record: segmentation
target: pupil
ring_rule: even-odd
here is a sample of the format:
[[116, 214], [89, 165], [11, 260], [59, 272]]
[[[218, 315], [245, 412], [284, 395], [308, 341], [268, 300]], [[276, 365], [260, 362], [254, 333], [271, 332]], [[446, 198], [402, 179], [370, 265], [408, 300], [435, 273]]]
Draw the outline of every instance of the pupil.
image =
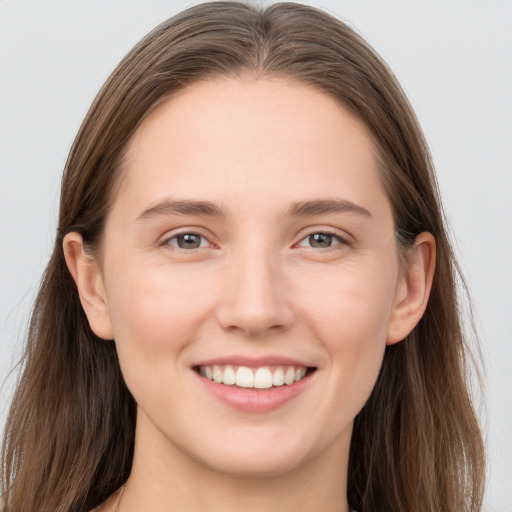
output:
[[182, 248], [198, 248], [200, 245], [200, 236], [193, 234], [183, 234], [185, 235], [180, 235], [178, 238], [178, 245]]
[[310, 243], [312, 247], [322, 247], [320, 248], [330, 247], [332, 243], [332, 235], [320, 233], [315, 233], [317, 234], [310, 235]]

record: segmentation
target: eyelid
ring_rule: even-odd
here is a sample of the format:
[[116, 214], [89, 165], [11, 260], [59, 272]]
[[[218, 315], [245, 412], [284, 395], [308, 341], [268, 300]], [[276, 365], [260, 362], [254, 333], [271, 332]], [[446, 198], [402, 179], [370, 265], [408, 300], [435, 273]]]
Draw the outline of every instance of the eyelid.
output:
[[[179, 251], [188, 252], [192, 252], [199, 249], [212, 248], [218, 248], [218, 244], [212, 241], [212, 236], [205, 234], [201, 228], [192, 226], [190, 227], [179, 228], [175, 231], [170, 231], [160, 238], [157, 245], [165, 247], [170, 247]], [[354, 242], [352, 236], [345, 232], [341, 232], [333, 228], [328, 228], [318, 227], [314, 229], [310, 228], [303, 230], [299, 240], [292, 245], [296, 247], [308, 248], [308, 247], [299, 245], [309, 237], [315, 234], [322, 234], [331, 236], [337, 239], [338, 243], [325, 248], [321, 248], [309, 247], [309, 249], [317, 251], [327, 251], [338, 246], [351, 246]], [[190, 234], [199, 236], [208, 242], [208, 246], [196, 247], [198, 248], [184, 249], [168, 243], [172, 240], [175, 239], [181, 235], [185, 235]]]
[[[315, 251], [326, 251], [334, 249], [338, 246], [342, 245], [346, 245], [342, 239], [336, 235], [322, 232], [312, 233], [301, 239], [296, 245], [297, 247], [314, 250]], [[313, 235], [320, 234], [331, 236], [334, 242], [335, 238], [338, 241], [326, 247], [315, 247], [308, 245], [300, 245], [307, 240]]]
[[[159, 246], [165, 247], [169, 247], [178, 251], [187, 252], [193, 252], [199, 249], [211, 248], [215, 248], [218, 246], [213, 242], [211, 241], [210, 237], [201, 232], [201, 229], [193, 227], [189, 228], [180, 228], [179, 230], [166, 233], [160, 240], [158, 243]], [[208, 242], [208, 246], [202, 246], [195, 248], [185, 249], [169, 243], [171, 240], [175, 239], [181, 235], [189, 235], [195, 235], [200, 237]]]
[[345, 232], [341, 232], [335, 229], [331, 228], [325, 228], [319, 227], [314, 229], [308, 228], [306, 232], [303, 231], [304, 234], [300, 235], [300, 239], [292, 246], [297, 247], [301, 247], [308, 248], [308, 247], [299, 245], [309, 237], [316, 234], [322, 234], [331, 236], [339, 241], [338, 243], [326, 248], [319, 248], [309, 247], [310, 249], [319, 251], [320, 250], [326, 251], [330, 249], [333, 249], [338, 246], [351, 246], [354, 242], [353, 238], [349, 234]]

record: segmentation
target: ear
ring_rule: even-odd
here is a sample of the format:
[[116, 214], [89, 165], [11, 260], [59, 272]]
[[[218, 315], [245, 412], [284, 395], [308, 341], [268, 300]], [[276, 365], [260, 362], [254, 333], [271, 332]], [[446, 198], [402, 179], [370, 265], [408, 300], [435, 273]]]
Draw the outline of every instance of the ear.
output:
[[63, 244], [63, 250], [67, 266], [76, 284], [82, 306], [85, 312], [92, 330], [98, 337], [109, 340], [113, 338], [113, 332], [103, 280], [103, 276], [95, 259], [85, 251], [82, 236], [76, 232], [71, 232], [64, 237]]
[[434, 237], [428, 232], [419, 234], [413, 246], [408, 252], [407, 267], [398, 284], [394, 307], [389, 321], [387, 336], [387, 345], [392, 345], [404, 339], [415, 327], [423, 315], [427, 306], [434, 274], [436, 255], [436, 246]]

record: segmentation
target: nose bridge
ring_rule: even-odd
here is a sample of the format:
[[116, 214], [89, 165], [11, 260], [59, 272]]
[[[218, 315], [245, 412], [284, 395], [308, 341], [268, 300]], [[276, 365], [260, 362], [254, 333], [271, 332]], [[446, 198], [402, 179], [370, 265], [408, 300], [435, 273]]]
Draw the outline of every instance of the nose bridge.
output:
[[265, 332], [270, 329], [283, 328], [289, 325], [293, 318], [292, 310], [288, 299], [282, 265], [278, 254], [262, 240], [253, 240], [242, 248], [233, 251], [229, 262], [228, 281], [225, 286], [221, 303], [219, 307], [218, 318], [223, 327], [233, 330], [242, 330], [246, 335], [255, 336]]

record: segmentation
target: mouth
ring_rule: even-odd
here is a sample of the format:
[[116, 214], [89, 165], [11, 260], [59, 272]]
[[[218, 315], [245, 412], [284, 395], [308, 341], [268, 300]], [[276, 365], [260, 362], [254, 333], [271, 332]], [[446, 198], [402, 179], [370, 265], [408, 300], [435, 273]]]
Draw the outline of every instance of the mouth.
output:
[[316, 371], [316, 367], [312, 367], [297, 365], [270, 365], [255, 367], [231, 365], [232, 364], [217, 364], [215, 365], [197, 365], [193, 369], [202, 377], [217, 384], [222, 384], [234, 388], [252, 389], [263, 391], [267, 391], [279, 388], [293, 385], [301, 381]]

